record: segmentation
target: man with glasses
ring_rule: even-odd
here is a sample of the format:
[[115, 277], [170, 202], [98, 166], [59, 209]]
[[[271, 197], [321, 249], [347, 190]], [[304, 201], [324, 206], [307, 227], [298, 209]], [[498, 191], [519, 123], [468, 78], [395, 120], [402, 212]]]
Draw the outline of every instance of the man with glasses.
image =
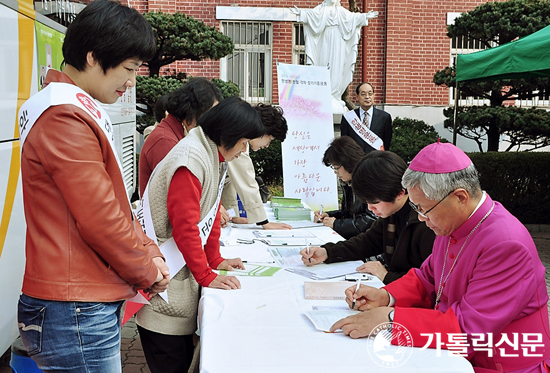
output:
[[[548, 297], [545, 279], [545, 269], [540, 260], [534, 243], [527, 229], [499, 203], [494, 201], [480, 186], [477, 171], [468, 156], [454, 145], [440, 142], [425, 147], [413, 160], [403, 177], [403, 187], [408, 189], [412, 207], [419, 213], [419, 219], [436, 233], [433, 253], [419, 269], [413, 269], [400, 279], [381, 289], [362, 286], [356, 292], [354, 287], [346, 290], [347, 302], [351, 305], [356, 298], [356, 308], [365, 312], [340, 320], [332, 326], [332, 330], [343, 329], [344, 333], [354, 338], [368, 336], [378, 324], [389, 321], [393, 331], [396, 325], [405, 327], [412, 336], [412, 344], [418, 347], [445, 348], [457, 350], [463, 348], [463, 356], [467, 357], [478, 372], [548, 372], [550, 361], [550, 336], [547, 305]], [[392, 343], [398, 344], [399, 332], [393, 332]]]
[[418, 268], [431, 253], [435, 236], [433, 232], [421, 221], [408, 203], [409, 197], [407, 191], [401, 186], [401, 179], [408, 165], [396, 153], [376, 150], [371, 152], [358, 163], [351, 176], [352, 189], [357, 199], [366, 203], [369, 210], [375, 215], [379, 217], [368, 230], [347, 240], [336, 243], [327, 243], [320, 247], [310, 247], [309, 251], [301, 250], [302, 260], [307, 266], [322, 263], [330, 263], [355, 260], [367, 260], [356, 270], [374, 275], [387, 284], [403, 276], [412, 268]]
[[[390, 150], [392, 135], [392, 119], [390, 114], [374, 107], [374, 88], [371, 83], [363, 82], [358, 85], [356, 89], [357, 99], [360, 107], [354, 110], [363, 125], [378, 136], [383, 142], [384, 150]], [[353, 128], [343, 115], [340, 126], [341, 136], [350, 136], [359, 144], [366, 154], [375, 149], [365, 141]]]
[[442, 202], [450, 195], [455, 191], [453, 190], [452, 190], [441, 199], [432, 207], [427, 211], [423, 211], [423, 208], [417, 205], [415, 205], [412, 201], [408, 201], [412, 209], [418, 213], [419, 215], [425, 219], [428, 219], [428, 213], [430, 212]]

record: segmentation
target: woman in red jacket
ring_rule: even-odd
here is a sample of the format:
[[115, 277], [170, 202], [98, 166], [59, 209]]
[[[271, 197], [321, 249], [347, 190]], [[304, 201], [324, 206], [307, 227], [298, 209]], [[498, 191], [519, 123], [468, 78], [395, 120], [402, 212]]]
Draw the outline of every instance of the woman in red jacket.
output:
[[128, 89], [135, 85], [135, 74], [142, 62], [154, 57], [157, 42], [148, 22], [136, 11], [113, 1], [96, 0], [85, 7], [68, 28], [63, 47], [65, 66], [63, 72], [50, 69], [43, 89], [28, 100], [20, 110], [20, 138], [22, 149], [21, 164], [24, 208], [27, 226], [25, 275], [18, 310], [18, 322], [21, 338], [28, 352], [42, 371], [87, 372], [120, 372], [120, 311], [124, 300], [133, 297], [138, 289], [164, 290], [168, 283], [168, 270], [157, 246], [144, 233], [133, 217], [113, 143], [113, 130], [107, 113], [95, 100], [111, 105]]

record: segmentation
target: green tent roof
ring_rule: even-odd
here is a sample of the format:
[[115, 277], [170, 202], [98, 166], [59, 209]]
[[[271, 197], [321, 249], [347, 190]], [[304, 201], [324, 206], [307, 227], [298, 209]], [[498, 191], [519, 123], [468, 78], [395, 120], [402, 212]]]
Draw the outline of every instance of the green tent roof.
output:
[[525, 37], [497, 47], [469, 54], [461, 54], [457, 56], [456, 75], [456, 81], [509, 79], [550, 76], [550, 25], [538, 31]]

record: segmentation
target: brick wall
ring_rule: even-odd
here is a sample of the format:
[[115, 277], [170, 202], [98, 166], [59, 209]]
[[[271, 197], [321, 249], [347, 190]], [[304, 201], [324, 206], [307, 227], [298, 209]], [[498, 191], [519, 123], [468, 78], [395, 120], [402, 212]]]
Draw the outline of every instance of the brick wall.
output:
[[[374, 0], [368, 2], [366, 9], [362, 9], [362, 2], [358, 4], [364, 13], [373, 10], [379, 13], [377, 17], [369, 20], [368, 26], [362, 30], [362, 35], [359, 47], [359, 54], [353, 81], [349, 88], [350, 96], [354, 102], [357, 102], [355, 92], [357, 85], [363, 81], [367, 81], [372, 84], [375, 89], [377, 103], [385, 102], [385, 78], [386, 32], [385, 19], [387, 12], [384, 0]], [[366, 48], [366, 63], [363, 59], [363, 48]], [[363, 80], [363, 67], [365, 67], [365, 78]]]
[[[420, 105], [435, 106], [448, 104], [448, 89], [433, 85], [433, 76], [435, 72], [449, 65], [450, 40], [446, 35], [447, 12], [465, 12], [486, 1], [480, 0], [445, 0], [437, 1], [411, 0], [369, 0], [365, 11], [373, 10], [379, 12], [378, 18], [369, 20], [369, 25], [364, 30], [358, 50], [358, 58], [353, 81], [350, 87], [350, 96], [355, 102], [355, 87], [363, 80], [362, 69], [363, 58], [362, 51], [366, 48], [365, 79], [374, 85], [376, 92], [376, 102], [394, 105]], [[229, 6], [236, 3], [240, 6], [287, 7], [312, 8], [320, 4], [321, 0], [309, 1], [303, 0], [297, 1], [233, 0], [189, 0], [185, 2], [177, 2], [173, 0], [128, 0], [129, 5], [141, 11], [161, 10], [167, 12], [182, 12], [219, 29], [220, 21], [215, 19], [216, 6]], [[273, 88], [272, 95], [274, 104], [278, 102], [276, 62], [292, 63], [292, 22], [273, 22]], [[173, 64], [160, 71], [165, 73], [167, 69], [183, 71], [190, 75], [220, 78], [220, 61], [192, 61], [184, 60]], [[341, 5], [349, 9], [349, 1], [342, 1]], [[360, 0], [356, 4], [361, 8], [363, 4]]]
[[467, 12], [483, 1], [462, 1], [458, 2], [445, 0], [435, 2], [418, 0], [388, 0], [386, 79], [386, 104], [438, 105], [448, 105], [448, 88], [438, 87], [433, 84], [433, 76], [435, 72], [449, 66], [450, 40], [446, 35], [447, 12]]

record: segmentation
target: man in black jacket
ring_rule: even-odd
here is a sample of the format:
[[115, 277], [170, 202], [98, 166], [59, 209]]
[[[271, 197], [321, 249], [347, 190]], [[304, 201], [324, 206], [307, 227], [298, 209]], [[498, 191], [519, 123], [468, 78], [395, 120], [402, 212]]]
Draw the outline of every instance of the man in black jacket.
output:
[[[364, 82], [357, 86], [356, 91], [358, 102], [360, 107], [354, 110], [362, 124], [376, 134], [383, 142], [384, 150], [390, 150], [391, 141], [393, 132], [392, 127], [392, 119], [390, 114], [382, 110], [374, 108], [374, 88], [370, 83]], [[351, 136], [361, 147], [366, 154], [375, 149], [366, 142], [350, 125], [343, 116], [340, 126], [341, 136]]]
[[[305, 249], [300, 252], [304, 264], [309, 265], [357, 260], [362, 260], [367, 262], [356, 269], [359, 271], [372, 274], [387, 284], [403, 276], [413, 267], [418, 268], [431, 253], [435, 235], [432, 230], [428, 228], [424, 222], [419, 221], [417, 213], [412, 210], [409, 204], [407, 191], [401, 186], [401, 179], [407, 167], [406, 163], [398, 156], [392, 152], [372, 151], [358, 164], [352, 175], [352, 185], [353, 191], [357, 198], [367, 203], [368, 208], [379, 217], [367, 231], [345, 241], [325, 244], [321, 247], [309, 247], [309, 255]], [[382, 261], [368, 259], [378, 256]]]

